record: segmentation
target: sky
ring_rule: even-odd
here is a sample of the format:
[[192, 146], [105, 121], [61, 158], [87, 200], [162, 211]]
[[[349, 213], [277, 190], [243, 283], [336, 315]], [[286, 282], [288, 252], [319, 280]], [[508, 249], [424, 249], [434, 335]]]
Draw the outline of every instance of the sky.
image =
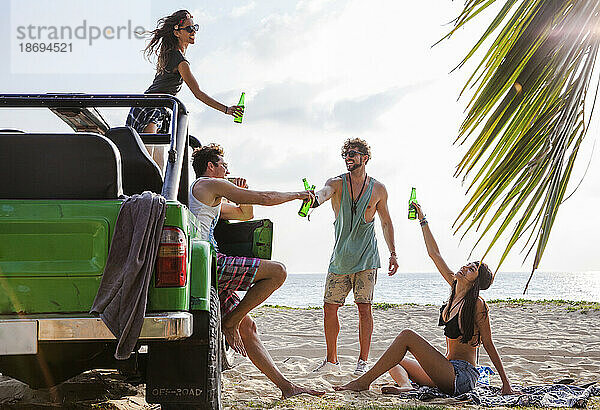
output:
[[[215, 142], [223, 145], [232, 176], [246, 177], [252, 189], [293, 191], [302, 189], [302, 177], [321, 188], [328, 178], [346, 172], [339, 148], [347, 137], [361, 137], [371, 145], [372, 158], [367, 165], [367, 173], [385, 185], [389, 194], [388, 204], [393, 221], [400, 273], [435, 271], [427, 255], [418, 223], [407, 219], [407, 203], [411, 187], [416, 187], [418, 199], [425, 211], [441, 251], [449, 266], [456, 269], [468, 260], [476, 235], [453, 235], [452, 224], [466, 202], [466, 186], [452, 174], [466, 147], [453, 145], [469, 98], [457, 98], [474, 64], [450, 73], [481, 35], [494, 11], [484, 13], [453, 37], [431, 47], [453, 27], [448, 23], [459, 13], [463, 1], [425, 0], [414, 2], [387, 0], [168, 1], [144, 1], [13, 0], [0, 2], [0, 53], [7, 57], [0, 62], [0, 90], [5, 93], [79, 92], [91, 93], [141, 93], [152, 83], [155, 67], [141, 56], [145, 41], [123, 31], [121, 39], [93, 38], [92, 25], [114, 37], [114, 27], [128, 22], [149, 29], [162, 17], [182, 8], [189, 9], [201, 30], [185, 55], [202, 90], [225, 104], [234, 105], [243, 90], [246, 94], [246, 109], [243, 125], [234, 124], [231, 118], [200, 103], [185, 86], [178, 95], [190, 112], [189, 132], [205, 143]], [[586, 176], [574, 196], [562, 205], [539, 270], [551, 272], [600, 271], [596, 236], [600, 230], [600, 158], [594, 148], [598, 127], [594, 120], [579, 157], [568, 193], [579, 182], [590, 162]], [[255, 217], [271, 219], [275, 225], [273, 259], [283, 262], [291, 273], [326, 273], [333, 244], [333, 212], [329, 203], [313, 211], [310, 221], [297, 215], [299, 201], [275, 207], [255, 207]], [[35, 29], [19, 39], [19, 27], [60, 25], [80, 26], [86, 21], [86, 39], [52, 40], [72, 44], [73, 51], [53, 54], [22, 51], [27, 42], [39, 42]], [[0, 128], [15, 127], [28, 131], [69, 130], [45, 111], [9, 113], [1, 110]], [[529, 271], [532, 262], [515, 248], [500, 271]], [[376, 225], [383, 270], [387, 267], [389, 254], [378, 221]], [[106, 113], [111, 122], [122, 126], [126, 112]], [[486, 258], [494, 268], [502, 246]], [[476, 248], [470, 259], [481, 257], [483, 248]]]

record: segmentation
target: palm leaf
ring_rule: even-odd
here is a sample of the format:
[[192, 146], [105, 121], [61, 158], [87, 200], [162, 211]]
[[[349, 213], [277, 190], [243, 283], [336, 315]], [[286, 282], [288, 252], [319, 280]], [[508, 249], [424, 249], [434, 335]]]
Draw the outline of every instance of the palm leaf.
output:
[[[454, 223], [455, 233], [479, 232], [473, 249], [486, 242], [484, 257], [507, 236], [506, 245], [498, 263], [498, 270], [515, 245], [528, 237], [522, 251], [528, 250], [525, 260], [535, 247], [530, 280], [541, 261], [561, 204], [565, 201], [565, 194], [579, 150], [587, 131], [586, 117], [591, 118], [594, 106], [587, 113], [586, 102], [595, 100], [598, 88], [588, 95], [589, 86], [594, 80], [599, 83], [598, 74], [594, 69], [600, 43], [600, 0], [504, 0], [500, 10], [482, 36], [456, 67], [461, 68], [472, 59], [488, 40], [492, 43], [461, 90], [460, 95], [468, 91], [472, 93], [455, 143], [470, 144], [456, 168], [455, 176], [469, 182], [467, 190], [468, 200]], [[499, 0], [466, 0], [463, 10], [454, 21], [454, 27], [442, 40], [449, 38], [459, 29]]]

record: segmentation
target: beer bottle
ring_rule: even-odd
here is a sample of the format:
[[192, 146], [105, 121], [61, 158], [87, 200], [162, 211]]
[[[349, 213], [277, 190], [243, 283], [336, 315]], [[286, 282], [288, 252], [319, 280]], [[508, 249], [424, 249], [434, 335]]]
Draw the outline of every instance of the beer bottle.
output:
[[415, 206], [412, 204], [417, 203], [418, 203], [416, 199], [416, 189], [413, 187], [411, 191], [410, 197], [408, 203], [408, 219], [409, 219], [413, 220], [417, 218], [417, 214]]
[[[241, 96], [237, 105], [242, 107], [243, 108], [245, 107], [244, 102], [245, 98], [245, 94], [246, 93], [242, 92]], [[243, 116], [243, 112], [242, 115], [238, 116], [234, 116], [234, 122], [237, 123], [242, 123]]]
[[[302, 217], [306, 217], [307, 216], [309, 211], [312, 204], [312, 200], [311, 199], [308, 199], [304, 200], [300, 209], [298, 213], [298, 215]], [[313, 184], [312, 188], [308, 183], [306, 178], [303, 178], [304, 189], [307, 190], [313, 190], [316, 188]]]

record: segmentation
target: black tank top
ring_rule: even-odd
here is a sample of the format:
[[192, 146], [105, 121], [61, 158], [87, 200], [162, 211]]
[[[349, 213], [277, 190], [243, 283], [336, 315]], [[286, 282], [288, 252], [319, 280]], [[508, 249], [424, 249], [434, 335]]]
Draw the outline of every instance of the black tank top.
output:
[[154, 93], [163, 93], [175, 95], [180, 91], [183, 81], [182, 77], [178, 70], [178, 65], [183, 61], [187, 61], [179, 49], [175, 49], [169, 55], [164, 71], [160, 73], [157, 73], [152, 84], [145, 92], [145, 94]]

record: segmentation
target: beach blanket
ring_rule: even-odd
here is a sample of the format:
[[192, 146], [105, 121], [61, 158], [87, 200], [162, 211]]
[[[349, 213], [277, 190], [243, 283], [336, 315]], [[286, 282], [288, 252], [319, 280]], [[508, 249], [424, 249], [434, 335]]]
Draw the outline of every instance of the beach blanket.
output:
[[503, 396], [500, 392], [500, 388], [482, 384], [478, 384], [473, 391], [454, 397], [442, 393], [439, 389], [420, 385], [418, 389], [399, 395], [404, 398], [426, 401], [441, 399], [448, 404], [459, 402], [469, 404], [473, 404], [485, 407], [569, 407], [581, 408], [586, 407], [589, 397], [600, 396], [600, 387], [595, 384], [584, 386], [558, 384], [522, 387], [517, 385], [513, 386], [513, 390], [520, 391], [520, 394]]

